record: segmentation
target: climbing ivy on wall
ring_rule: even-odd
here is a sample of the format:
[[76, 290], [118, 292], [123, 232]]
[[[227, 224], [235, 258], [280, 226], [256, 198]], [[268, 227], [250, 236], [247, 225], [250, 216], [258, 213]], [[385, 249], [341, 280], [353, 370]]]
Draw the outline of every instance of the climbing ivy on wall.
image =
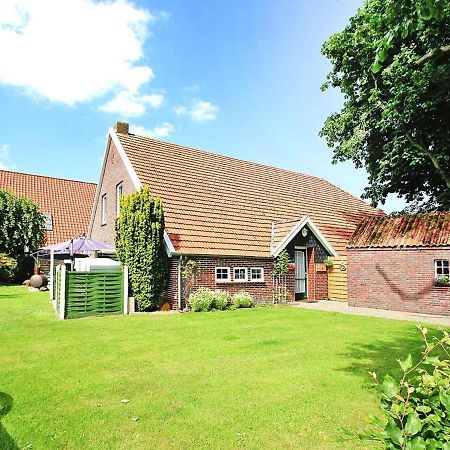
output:
[[168, 260], [166, 251], [164, 247], [164, 217], [162, 199], [151, 195], [148, 186], [144, 186], [138, 191], [127, 196], [122, 197], [120, 201], [120, 213], [115, 224], [116, 235], [115, 240], [115, 246], [118, 257], [122, 264], [127, 265], [129, 269], [130, 284], [132, 289], [138, 311], [149, 311], [157, 309], [160, 304], [160, 297], [167, 284], [168, 274]]

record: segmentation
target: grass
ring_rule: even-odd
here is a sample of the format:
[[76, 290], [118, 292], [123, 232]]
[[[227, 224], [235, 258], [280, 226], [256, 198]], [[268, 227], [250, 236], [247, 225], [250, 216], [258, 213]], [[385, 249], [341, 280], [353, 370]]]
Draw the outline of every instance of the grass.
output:
[[30, 293], [23, 287], [0, 287], [0, 392], [0, 401], [6, 404], [0, 426], [0, 448], [66, 449], [159, 448], [300, 448], [304, 449], [365, 448], [370, 446], [346, 435], [345, 429], [360, 431], [365, 428], [367, 416], [378, 411], [378, 393], [372, 388], [367, 371], [382, 373], [397, 371], [396, 358], [419, 351], [419, 334], [412, 323], [287, 308], [271, 308], [192, 314], [115, 316], [62, 321], [56, 321], [46, 293]]

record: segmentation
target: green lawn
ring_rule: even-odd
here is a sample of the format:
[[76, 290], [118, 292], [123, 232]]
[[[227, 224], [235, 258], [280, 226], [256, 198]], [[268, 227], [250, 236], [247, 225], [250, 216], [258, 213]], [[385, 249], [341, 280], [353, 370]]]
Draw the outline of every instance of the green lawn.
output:
[[233, 448], [300, 448], [304, 449], [365, 448], [359, 441], [346, 437], [343, 429], [364, 430], [367, 416], [378, 411], [378, 393], [372, 388], [367, 372], [374, 370], [380, 373], [397, 371], [395, 359], [418, 350], [419, 335], [414, 325], [410, 323], [287, 308], [271, 308], [192, 314], [115, 316], [62, 321], [56, 321], [46, 293], [30, 293], [23, 287], [0, 287], [0, 392], [0, 401], [12, 403], [10, 412], [4, 409], [0, 427], [0, 448], [64, 449]]

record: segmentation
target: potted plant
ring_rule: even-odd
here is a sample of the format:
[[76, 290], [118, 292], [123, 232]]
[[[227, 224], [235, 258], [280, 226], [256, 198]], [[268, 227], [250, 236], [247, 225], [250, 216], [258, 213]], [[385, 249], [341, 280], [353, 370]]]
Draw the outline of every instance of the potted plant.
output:
[[329, 258], [326, 259], [322, 262], [324, 263], [326, 267], [330, 269], [333, 268], [333, 261]]
[[436, 278], [436, 284], [439, 286], [449, 286], [450, 284], [450, 280], [448, 276], [440, 276]]

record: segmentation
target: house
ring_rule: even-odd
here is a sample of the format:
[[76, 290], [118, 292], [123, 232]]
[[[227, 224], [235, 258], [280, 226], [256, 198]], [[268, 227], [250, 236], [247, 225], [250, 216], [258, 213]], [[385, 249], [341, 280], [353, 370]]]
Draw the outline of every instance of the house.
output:
[[406, 216], [384, 217], [371, 217], [362, 222], [351, 238], [347, 247], [349, 287], [348, 289], [349, 305], [441, 315], [450, 315], [450, 286], [443, 283], [449, 277], [450, 247], [450, 212], [441, 212]]
[[346, 244], [363, 217], [368, 214], [381, 214], [364, 202], [321, 178], [241, 160], [132, 134], [127, 124], [118, 122], [108, 134], [103, 165], [97, 189], [89, 233], [93, 238], [110, 243], [114, 242], [114, 222], [119, 212], [119, 197], [148, 184], [152, 192], [163, 199], [165, 215], [165, 242], [170, 261], [170, 274], [169, 287], [163, 300], [169, 302], [174, 309], [183, 306], [180, 272], [183, 259], [193, 259], [198, 263], [199, 273], [194, 288], [201, 286], [226, 290], [232, 293], [242, 290], [249, 291], [257, 300], [272, 299], [272, 271], [274, 259], [286, 248], [295, 264], [295, 271], [287, 276], [288, 299], [327, 299], [327, 274], [321, 263], [330, 256], [345, 254]]
[[38, 205], [46, 220], [46, 230], [45, 235], [47, 245], [52, 244], [70, 239], [77, 235], [87, 233], [93, 204], [96, 187], [94, 183], [63, 179], [31, 174], [20, 173], [12, 171], [0, 170], [0, 189], [7, 190], [21, 197], [25, 197], [32, 200]]

